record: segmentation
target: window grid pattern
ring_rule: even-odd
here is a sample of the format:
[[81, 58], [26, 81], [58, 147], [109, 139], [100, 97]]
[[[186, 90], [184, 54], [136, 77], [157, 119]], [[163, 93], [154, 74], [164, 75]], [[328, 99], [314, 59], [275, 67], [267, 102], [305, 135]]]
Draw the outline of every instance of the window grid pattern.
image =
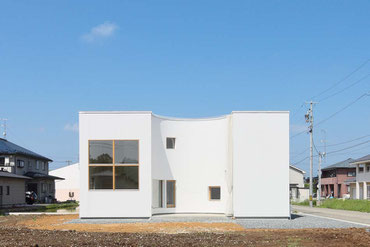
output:
[[[90, 185], [90, 167], [112, 167], [112, 179], [113, 181], [112, 190], [116, 190], [116, 167], [137, 167], [138, 171], [137, 178], [137, 184], [138, 182], [137, 190], [139, 190], [139, 162], [140, 164], [139, 157], [139, 140], [130, 140], [126, 139], [122, 140], [118, 140], [114, 139], [116, 140], [89, 140], [88, 148], [89, 152], [88, 156], [89, 172], [89, 182], [88, 180], [89, 186], [89, 190], [94, 190]], [[136, 141], [137, 143], [137, 150], [138, 148], [137, 157], [137, 163], [117, 163], [115, 160], [115, 145], [116, 141]], [[90, 143], [94, 141], [107, 141], [112, 142], [112, 163], [100, 163], [102, 164], [96, 163], [90, 163]]]

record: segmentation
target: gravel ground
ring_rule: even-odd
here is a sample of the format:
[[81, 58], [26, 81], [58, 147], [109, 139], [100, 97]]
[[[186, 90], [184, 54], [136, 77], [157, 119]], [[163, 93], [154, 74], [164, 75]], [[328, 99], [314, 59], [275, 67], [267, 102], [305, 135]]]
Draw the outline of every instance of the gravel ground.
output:
[[263, 229], [261, 228], [270, 229], [293, 229], [316, 228], [352, 228], [350, 227], [357, 228], [366, 228], [366, 226], [358, 224], [345, 222], [332, 219], [328, 219], [319, 217], [304, 215], [292, 215], [292, 220], [278, 219], [237, 219], [236, 223], [248, 229]]
[[284, 219], [235, 219], [237, 220], [222, 216], [209, 216], [205, 215], [199, 216], [153, 216], [150, 220], [146, 219], [75, 219], [66, 223], [69, 224], [75, 224], [73, 223], [82, 224], [96, 224], [133, 223], [166, 222], [196, 222], [215, 223], [219, 222], [236, 223], [247, 229], [293, 229], [316, 228], [348, 228], [352, 227], [359, 228], [366, 228], [366, 226], [358, 224], [354, 224], [336, 220], [306, 215], [296, 214], [292, 214], [292, 220]]

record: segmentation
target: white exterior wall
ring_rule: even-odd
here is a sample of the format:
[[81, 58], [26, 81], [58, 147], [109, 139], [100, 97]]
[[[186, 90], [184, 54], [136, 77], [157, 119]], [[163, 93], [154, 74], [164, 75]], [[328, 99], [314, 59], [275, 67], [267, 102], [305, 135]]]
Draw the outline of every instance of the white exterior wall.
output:
[[[79, 116], [80, 154], [81, 187], [80, 218], [101, 217], [105, 218], [114, 217], [151, 217], [151, 113], [116, 113], [112, 112], [108, 113], [86, 113], [82, 112]], [[115, 139], [139, 139], [139, 190], [88, 190], [88, 140], [112, 140]]]
[[77, 201], [80, 201], [80, 172], [79, 163], [74, 164], [70, 165], [57, 169], [53, 170], [49, 172], [50, 175], [60, 177], [65, 179], [63, 180], [56, 180], [55, 183], [55, 198], [59, 201], [66, 201], [70, 199], [69, 194], [70, 192], [74, 192], [74, 196], [73, 199]]
[[235, 112], [232, 114], [233, 134], [233, 185], [234, 217], [290, 217], [289, 198], [289, 112]]
[[[147, 112], [81, 112], [80, 117], [80, 149], [81, 195], [80, 218], [99, 217], [149, 217], [153, 214], [162, 213], [222, 213], [239, 217], [289, 217], [289, 112], [234, 112], [230, 115], [218, 118], [204, 119], [175, 119], [160, 117]], [[139, 190], [88, 190], [88, 140], [112, 140], [115, 139], [139, 139]], [[176, 208], [166, 208], [164, 192], [163, 208], [155, 208], [159, 201], [152, 196], [158, 194], [157, 184], [152, 180], [176, 180]], [[209, 200], [209, 186], [221, 186], [221, 200]], [[166, 137], [176, 137], [175, 149], [166, 149]]]
[[[227, 116], [216, 119], [200, 120], [178, 120], [164, 119], [154, 116], [152, 118], [152, 178], [159, 180], [176, 180], [176, 208], [161, 208], [153, 209], [153, 213], [175, 212], [180, 213], [225, 213], [228, 194], [226, 179], [226, 174], [228, 158], [228, 120]], [[221, 200], [209, 200], [209, 186], [221, 186]], [[166, 149], [166, 137], [176, 137], [175, 149]]]
[[361, 164], [358, 164], [355, 166], [360, 167], [358, 166], [362, 165], [363, 169], [363, 172], [359, 172], [359, 168], [358, 171], [357, 173], [356, 171], [356, 181], [361, 182], [370, 182], [370, 172], [367, 172], [366, 165], [370, 165], [370, 163], [365, 164], [363, 163]]

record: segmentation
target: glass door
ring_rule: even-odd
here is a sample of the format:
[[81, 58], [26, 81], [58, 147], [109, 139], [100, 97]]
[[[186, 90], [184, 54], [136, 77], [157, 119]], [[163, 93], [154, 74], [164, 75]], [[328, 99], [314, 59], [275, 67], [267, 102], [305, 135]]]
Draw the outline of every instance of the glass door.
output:
[[174, 180], [167, 180], [166, 183], [166, 204], [167, 208], [173, 208], [175, 207], [176, 195], [175, 197], [176, 185], [176, 181]]

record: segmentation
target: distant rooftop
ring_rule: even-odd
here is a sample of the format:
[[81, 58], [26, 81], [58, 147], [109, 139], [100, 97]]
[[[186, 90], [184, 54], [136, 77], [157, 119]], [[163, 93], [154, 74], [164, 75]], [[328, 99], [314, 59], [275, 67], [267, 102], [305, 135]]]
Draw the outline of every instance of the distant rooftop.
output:
[[322, 169], [322, 171], [335, 169], [340, 168], [353, 168], [353, 167], [349, 165], [354, 161], [352, 158], [349, 158], [349, 159], [342, 161], [326, 167]]
[[52, 161], [52, 160], [48, 158], [31, 151], [27, 149], [17, 145], [5, 139], [0, 138], [0, 155], [23, 155], [39, 159], [50, 161]]
[[303, 170], [299, 168], [292, 165], [290, 165], [290, 168], [294, 169], [299, 172], [303, 174], [307, 173]]
[[352, 161], [351, 163], [357, 163], [366, 162], [370, 162], [370, 154], [368, 155], [367, 155], [358, 159]]

